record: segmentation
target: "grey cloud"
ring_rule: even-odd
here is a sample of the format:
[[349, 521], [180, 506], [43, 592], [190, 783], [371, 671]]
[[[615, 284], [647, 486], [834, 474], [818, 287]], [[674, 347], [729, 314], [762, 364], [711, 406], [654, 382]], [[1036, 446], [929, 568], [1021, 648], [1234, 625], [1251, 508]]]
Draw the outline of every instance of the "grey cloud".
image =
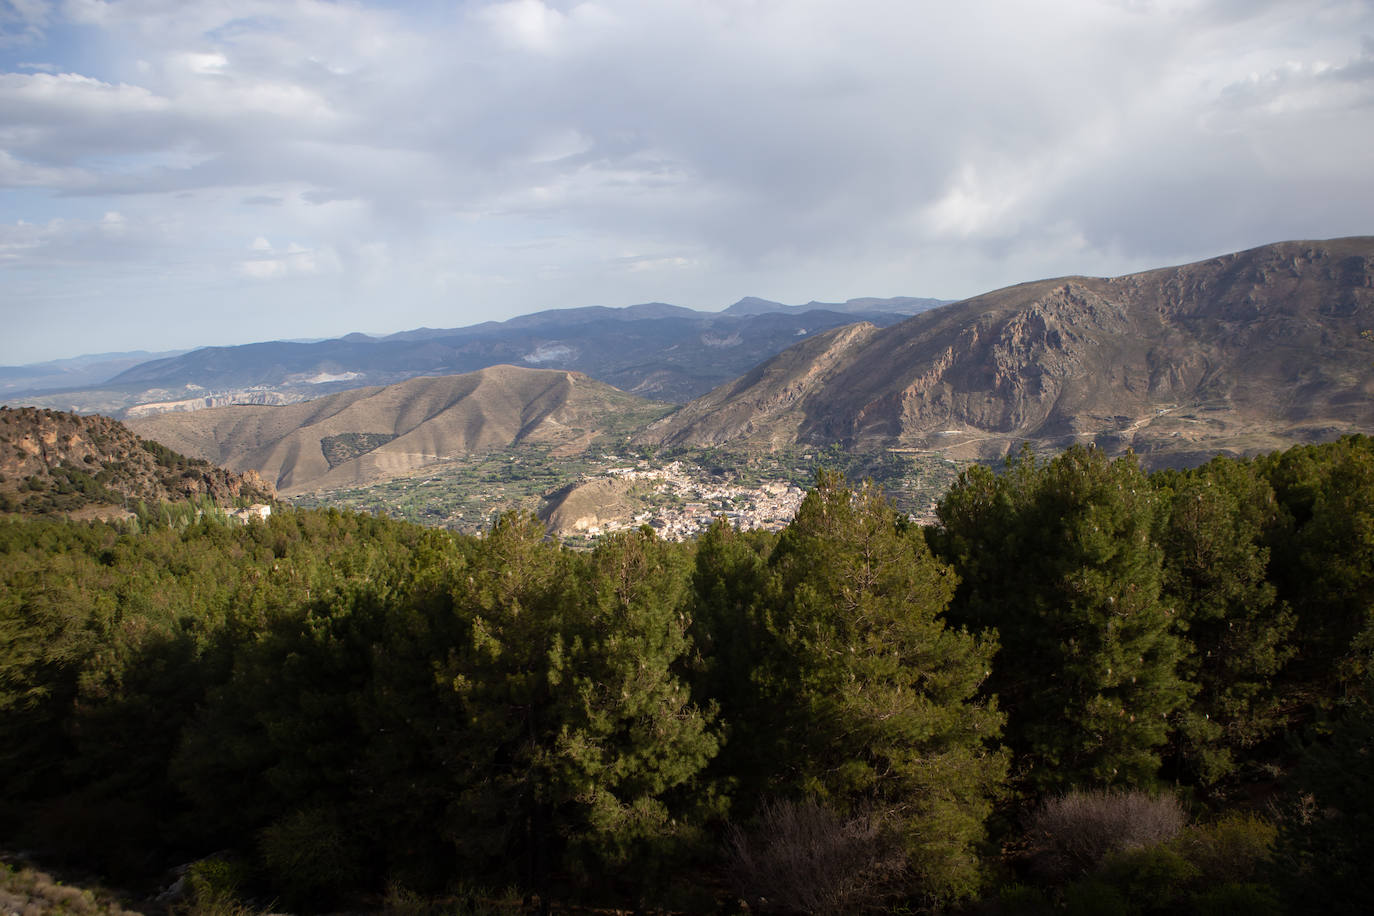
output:
[[[0, 74], [0, 185], [45, 188], [100, 209], [132, 202], [206, 222], [206, 234], [280, 239], [338, 252], [343, 273], [379, 245], [391, 253], [355, 269], [400, 282], [417, 301], [454, 292], [524, 303], [556, 291], [608, 303], [637, 292], [671, 301], [677, 288], [725, 304], [747, 291], [795, 301], [872, 294], [965, 295], [1010, 271], [1079, 260], [1083, 271], [1210, 253], [1299, 233], [1353, 232], [1374, 203], [1374, 182], [1364, 164], [1374, 63], [1374, 9], [1338, 2], [1118, 2], [919, 4], [865, 0], [743, 4], [700, 0], [609, 0], [556, 7], [437, 4], [417, 12], [336, 3], [128, 1], [70, 6], [108, 43], [102, 72]], [[811, 288], [727, 289], [775, 277]], [[647, 288], [667, 276], [674, 288]]]

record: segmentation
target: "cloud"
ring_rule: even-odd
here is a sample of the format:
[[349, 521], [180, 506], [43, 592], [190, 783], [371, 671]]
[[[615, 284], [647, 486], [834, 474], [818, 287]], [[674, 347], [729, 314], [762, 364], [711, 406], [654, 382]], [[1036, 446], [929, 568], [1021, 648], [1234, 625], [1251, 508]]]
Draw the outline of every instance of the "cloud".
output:
[[238, 269], [243, 276], [256, 280], [276, 280], [296, 276], [337, 272], [342, 265], [337, 252], [327, 246], [317, 249], [312, 249], [293, 242], [282, 249], [275, 249], [268, 240], [259, 235], [249, 246], [254, 256], [239, 262]]
[[[1374, 126], [1374, 7], [1331, 0], [1299, 4], [1226, 0], [940, 4], [812, 0], [519, 0], [406, 6], [295, 0], [72, 0], [0, 5], [0, 32], [20, 42], [0, 70], [0, 225], [25, 225], [3, 263], [41, 270], [60, 249], [64, 263], [105, 264], [138, 253], [130, 268], [173, 298], [172, 282], [194, 282], [226, 301], [289, 278], [302, 316], [317, 307], [361, 325], [384, 289], [391, 321], [448, 326], [539, 307], [656, 299], [719, 306], [749, 292], [789, 301], [897, 294], [955, 296], [1057, 272], [1115, 273], [1296, 236], [1368, 233], [1374, 186], [1366, 161]], [[245, 253], [239, 241], [261, 236], [300, 244]], [[97, 227], [106, 211], [125, 217], [120, 239]], [[45, 280], [54, 290], [74, 281], [70, 268]]]
[[0, 48], [11, 47], [21, 47], [30, 45], [41, 39], [52, 15], [53, 4], [44, 0], [4, 0], [0, 5]]
[[517, 48], [541, 51], [547, 51], [552, 49], [565, 25], [565, 17], [561, 12], [537, 0], [511, 0], [485, 7], [478, 15], [492, 26], [494, 32], [504, 41]]

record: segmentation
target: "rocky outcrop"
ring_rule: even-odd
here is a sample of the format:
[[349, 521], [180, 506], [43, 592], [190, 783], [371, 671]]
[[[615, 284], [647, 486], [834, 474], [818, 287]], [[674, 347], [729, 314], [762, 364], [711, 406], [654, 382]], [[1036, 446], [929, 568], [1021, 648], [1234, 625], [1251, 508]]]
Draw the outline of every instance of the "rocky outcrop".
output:
[[[928, 312], [837, 346], [844, 331], [824, 335], [784, 353], [738, 381], [718, 388], [643, 434], [645, 444], [700, 446], [737, 442], [770, 447], [784, 442], [936, 450], [958, 457], [999, 456], [1027, 441], [1055, 448], [1086, 441], [1114, 450], [1132, 448], [1158, 459], [1218, 450], [1249, 452], [1374, 428], [1374, 346], [1360, 334], [1374, 325], [1374, 238], [1282, 243], [1192, 264], [1110, 279], [1075, 277], [1021, 284]], [[796, 365], [811, 365], [823, 340], [837, 343], [827, 363], [798, 386]]]
[[729, 385], [723, 386], [692, 402], [668, 418], [652, 425], [634, 439], [640, 444], [710, 446], [744, 438], [779, 443], [795, 440], [800, 419], [796, 409], [815, 392], [821, 389], [878, 330], [874, 325], [863, 322], [822, 333], [777, 355]]
[[275, 491], [254, 472], [236, 474], [199, 459], [190, 459], [161, 445], [141, 439], [120, 422], [103, 416], [85, 416], [39, 408], [0, 409], [0, 491], [6, 510], [28, 513], [74, 512], [92, 507], [122, 505], [137, 501], [152, 503], [204, 498], [226, 507], [245, 502], [266, 503], [275, 498]]

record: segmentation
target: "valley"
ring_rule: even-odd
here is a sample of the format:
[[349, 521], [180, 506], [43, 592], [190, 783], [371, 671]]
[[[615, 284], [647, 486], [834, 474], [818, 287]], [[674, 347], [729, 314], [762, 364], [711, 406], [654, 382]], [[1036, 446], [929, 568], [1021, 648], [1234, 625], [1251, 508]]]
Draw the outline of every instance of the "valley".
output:
[[488, 530], [496, 516], [514, 510], [535, 513], [567, 544], [586, 547], [604, 534], [646, 525], [668, 541], [694, 538], [722, 514], [740, 528], [780, 529], [793, 517], [804, 492], [822, 469], [840, 470], [851, 480], [871, 479], [880, 484], [900, 511], [919, 520], [931, 520], [934, 503], [954, 480], [961, 465], [933, 453], [914, 454], [886, 453], [851, 455], [834, 448], [769, 452], [721, 449], [668, 452], [631, 448], [612, 453], [561, 456], [544, 447], [523, 447], [455, 458], [430, 466], [424, 473], [358, 487], [299, 494], [286, 500], [302, 508], [338, 507], [476, 534]]
[[[820, 468], [842, 470], [853, 480], [875, 479], [905, 514], [922, 521], [962, 466], [998, 463], [1026, 448], [1045, 456], [1079, 443], [1115, 456], [1132, 450], [1150, 468], [1194, 466], [1220, 453], [1243, 457], [1374, 428], [1374, 237], [1272, 244], [1191, 264], [1113, 278], [1069, 277], [1019, 284], [953, 304], [907, 299], [787, 306], [752, 298], [712, 315], [656, 303], [622, 309], [559, 309], [454, 331], [422, 329], [378, 339], [357, 335], [330, 341], [203, 349], [134, 366], [113, 379], [158, 399], [119, 408], [132, 432], [174, 452], [238, 472], [257, 472], [285, 500], [306, 506], [339, 506], [476, 533], [511, 508], [537, 513], [557, 536], [586, 544], [604, 533], [646, 525], [668, 538], [690, 538], [722, 513], [745, 527], [782, 527]], [[464, 360], [481, 368], [457, 374]]]
[[[1350, 773], [1368, 747], [1368, 618], [1374, 426], [1374, 238], [1280, 245], [1123, 278], [1064, 278], [1014, 286], [886, 325], [864, 319], [811, 333], [684, 404], [646, 398], [579, 371], [505, 364], [323, 394], [217, 406], [215, 392], [110, 418], [28, 407], [0, 412], [0, 611], [11, 651], [0, 687], [1, 770], [20, 803], [4, 807], [24, 845], [53, 849], [144, 885], [194, 845], [231, 851], [189, 864], [196, 907], [286, 899], [293, 910], [417, 912], [499, 894], [455, 881], [502, 875], [514, 889], [496, 911], [528, 912], [529, 893], [620, 905], [603, 876], [627, 880], [626, 844], [657, 830], [667, 912], [725, 912], [724, 899], [780, 899], [769, 878], [743, 870], [750, 844], [774, 845], [775, 790], [869, 803], [882, 782], [883, 817], [944, 826], [932, 869], [868, 889], [874, 901], [983, 900], [1004, 909], [1053, 894], [1134, 893], [1168, 856], [1181, 863], [1176, 886], [1150, 890], [1174, 912], [1233, 874], [1246, 878], [1214, 911], [1281, 912], [1249, 904], [1289, 894], [1284, 844], [1322, 844], [1368, 787], [1339, 788], [1320, 802], [1338, 818], [1254, 815], [1254, 791], [1315, 799], [1293, 743], [1314, 721], [1342, 736], [1298, 738]], [[1174, 824], [1157, 836], [1049, 874], [1057, 806], [1116, 811], [1123, 829], [1151, 804]], [[510, 812], [540, 793], [559, 802], [542, 810], [578, 854], [511, 827]], [[919, 861], [875, 834], [865, 841], [872, 863]], [[716, 786], [728, 787], [732, 842], [712, 820]], [[134, 843], [92, 844], [134, 812]], [[318, 376], [320, 386], [358, 381], [341, 365]], [[540, 845], [559, 871], [520, 867]], [[699, 339], [728, 350], [745, 338], [713, 332]], [[530, 352], [550, 362], [573, 352], [553, 344]], [[829, 831], [851, 827], [811, 801]], [[995, 870], [1030, 882], [973, 882]], [[1128, 912], [1120, 895], [1091, 912]], [[301, 868], [300, 851], [335, 850]], [[439, 878], [403, 871], [423, 859]]]

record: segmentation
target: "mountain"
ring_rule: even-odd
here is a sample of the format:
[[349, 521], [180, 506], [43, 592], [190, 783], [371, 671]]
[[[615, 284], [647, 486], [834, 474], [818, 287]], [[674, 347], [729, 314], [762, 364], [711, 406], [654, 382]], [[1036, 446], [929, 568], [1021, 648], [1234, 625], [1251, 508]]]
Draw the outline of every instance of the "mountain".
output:
[[24, 393], [88, 387], [99, 385], [121, 372], [153, 359], [177, 356], [187, 351], [177, 350], [157, 353], [142, 351], [103, 353], [17, 366], [0, 366], [0, 396]]
[[864, 323], [819, 334], [694, 401], [638, 436], [640, 444], [676, 446], [816, 444], [937, 451], [961, 458], [998, 457], [1026, 442], [1056, 448], [1087, 441], [1116, 452], [1130, 447], [1158, 464], [1195, 460], [1219, 450], [1246, 453], [1374, 429], [1374, 343], [1361, 334], [1374, 326], [1374, 237], [1282, 243], [1190, 264], [1113, 278], [1069, 277], [1021, 284], [918, 315], [885, 329]]
[[662, 414], [668, 407], [630, 395], [576, 372], [497, 365], [464, 375], [419, 378], [388, 386], [356, 389], [286, 406], [236, 406], [157, 415], [128, 422], [132, 429], [171, 448], [235, 469], [256, 469], [286, 495], [370, 483], [475, 452], [521, 444], [542, 445], [567, 453], [579, 452], [600, 441], [623, 440], [630, 432]]
[[910, 316], [954, 301], [929, 298], [898, 297], [888, 298], [862, 298], [850, 299], [843, 303], [827, 303], [814, 300], [804, 305], [791, 306], [755, 297], [745, 297], [725, 309], [721, 314], [735, 316], [759, 315], [778, 313], [800, 314], [810, 311], [827, 311], [851, 315], [883, 315], [890, 314]]
[[115, 419], [32, 408], [0, 408], [0, 511], [28, 514], [69, 514], [84, 517], [118, 515], [129, 502], [172, 502], [206, 497], [225, 508], [239, 502], [269, 502], [274, 492], [252, 470], [239, 475], [174, 452], [157, 443], [144, 441]]
[[[417, 329], [379, 338], [357, 333], [324, 341], [276, 341], [225, 347], [208, 347], [131, 366], [94, 388], [27, 397], [23, 403], [126, 417], [237, 404], [287, 404], [355, 388], [393, 384], [413, 377], [461, 374], [500, 364], [576, 371], [645, 397], [682, 403], [743, 372], [802, 338], [856, 320], [849, 304], [832, 308], [801, 306], [744, 315], [702, 312], [661, 303], [647, 303], [623, 308], [595, 307], [551, 310], [457, 329]], [[891, 324], [903, 317], [887, 307], [898, 300], [852, 300], [873, 305], [873, 311], [858, 315], [879, 324]]]
[[807, 335], [852, 321], [847, 314], [823, 311], [737, 316], [693, 312], [669, 306], [646, 305], [624, 309], [587, 308], [550, 311], [456, 330], [410, 333], [379, 339], [338, 339], [309, 344], [270, 343], [204, 348], [174, 358], [146, 363], [109, 380], [108, 387], [149, 391], [196, 387], [205, 391], [271, 389], [282, 395], [310, 397], [343, 389], [393, 383], [419, 376], [460, 374], [502, 364], [579, 371], [621, 389], [652, 398], [680, 402], [710, 389]]

